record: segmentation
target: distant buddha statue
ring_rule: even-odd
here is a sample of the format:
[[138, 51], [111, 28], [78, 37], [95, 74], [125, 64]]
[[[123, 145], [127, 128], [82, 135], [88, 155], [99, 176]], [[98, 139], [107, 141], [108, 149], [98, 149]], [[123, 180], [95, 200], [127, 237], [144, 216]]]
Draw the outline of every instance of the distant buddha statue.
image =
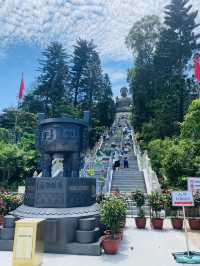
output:
[[132, 103], [132, 101], [130, 97], [128, 97], [128, 89], [126, 87], [122, 87], [120, 90], [121, 95], [120, 99], [119, 97], [116, 98], [116, 102], [117, 112], [130, 112], [130, 106]]

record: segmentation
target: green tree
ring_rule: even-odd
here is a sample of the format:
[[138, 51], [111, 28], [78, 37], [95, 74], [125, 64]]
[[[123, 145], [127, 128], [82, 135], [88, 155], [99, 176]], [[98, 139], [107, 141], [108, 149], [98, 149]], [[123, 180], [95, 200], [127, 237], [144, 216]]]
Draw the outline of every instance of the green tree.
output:
[[181, 125], [181, 137], [183, 138], [187, 138], [195, 141], [200, 139], [200, 99], [195, 99], [190, 105], [188, 111], [185, 116], [183, 123]]
[[[178, 126], [178, 122], [182, 122], [186, 110], [190, 99], [190, 92], [185, 81], [185, 73], [186, 66], [194, 51], [197, 47], [197, 43], [198, 35], [195, 34], [195, 30], [198, 25], [194, 22], [197, 15], [197, 11], [191, 12], [192, 5], [189, 5], [189, 0], [171, 0], [170, 4], [166, 6], [165, 13], [164, 27], [161, 33], [159, 42], [155, 53], [154, 62], [155, 72], [157, 73], [155, 82], [156, 86], [156, 106], [154, 109], [155, 120], [159, 120], [160, 113], [164, 114], [160, 120], [166, 136], [179, 133]], [[168, 116], [172, 120], [169, 127], [169, 121]]]
[[132, 50], [135, 61], [135, 67], [129, 70], [128, 75], [128, 80], [130, 88], [131, 93], [133, 98], [133, 109], [134, 113], [133, 115], [134, 125], [137, 130], [141, 130], [143, 122], [148, 122], [151, 117], [152, 113], [152, 100], [155, 94], [154, 89], [154, 82], [153, 82], [155, 74], [153, 64], [153, 60], [156, 48], [157, 42], [158, 44], [161, 29], [161, 25], [158, 17], [153, 15], [154, 16], [147, 16], [136, 22], [133, 26], [128, 35], [126, 39], [126, 43], [128, 47]]
[[86, 77], [87, 85], [85, 88], [85, 94], [84, 107], [90, 111], [92, 111], [93, 105], [97, 103], [101, 100], [102, 96], [103, 78], [101, 63], [101, 61], [98, 53], [94, 50], [93, 50], [89, 57], [87, 70]]
[[40, 65], [39, 71], [42, 72], [38, 78], [37, 84], [37, 88], [35, 89], [34, 94], [38, 96], [41, 100], [44, 109], [47, 116], [55, 117], [60, 115], [58, 110], [60, 105], [66, 97], [68, 92], [69, 86], [69, 78], [68, 61], [67, 63], [68, 57], [64, 49], [60, 43], [52, 42], [43, 53], [44, 58], [39, 61]]
[[9, 135], [9, 141], [13, 142], [17, 141], [22, 137], [25, 132], [32, 133], [33, 133], [37, 126], [36, 115], [32, 113], [26, 111], [20, 108], [19, 109], [11, 107], [12, 108], [7, 108], [3, 110], [3, 111], [0, 115], [0, 127], [9, 130], [10, 134]]
[[0, 141], [5, 142], [3, 143], [8, 143], [11, 138], [11, 135], [8, 129], [4, 128], [0, 128]]
[[150, 16], [146, 16], [144, 17], [140, 20], [135, 23], [129, 32], [129, 33], [126, 39], [126, 45], [131, 49], [136, 60], [136, 65], [144, 65], [152, 63], [156, 46], [159, 40], [160, 33], [161, 29], [161, 24], [158, 17], [154, 15]]
[[72, 57], [71, 78], [70, 87], [70, 94], [72, 95], [73, 103], [73, 104], [75, 108], [78, 104], [80, 102], [84, 99], [85, 95], [85, 89], [88, 85], [87, 78], [88, 62], [91, 54], [95, 48], [95, 47], [92, 41], [88, 41], [80, 39], [78, 39], [77, 43], [74, 47], [74, 49]]
[[106, 73], [103, 78], [102, 89], [101, 94], [101, 98], [97, 105], [97, 118], [100, 122], [100, 123], [106, 127], [110, 127], [114, 121], [115, 115], [115, 103], [113, 99], [112, 98], [113, 94], [112, 93], [112, 88], [110, 80], [108, 74]]
[[24, 165], [23, 156], [23, 151], [19, 149], [18, 148], [16, 145], [3, 143], [4, 142], [0, 142], [0, 167], [1, 177], [1, 181], [9, 183], [13, 179], [17, 180], [18, 178], [22, 177], [23, 173], [23, 163]]

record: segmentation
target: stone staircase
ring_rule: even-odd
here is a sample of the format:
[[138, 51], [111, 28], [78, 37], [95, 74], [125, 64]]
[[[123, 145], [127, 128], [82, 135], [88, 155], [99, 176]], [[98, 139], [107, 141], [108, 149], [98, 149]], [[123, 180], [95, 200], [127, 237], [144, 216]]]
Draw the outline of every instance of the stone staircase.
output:
[[[133, 200], [129, 199], [126, 200], [128, 208], [127, 211], [127, 217], [130, 218], [138, 216], [138, 209], [135, 202]], [[143, 205], [143, 209], [145, 213], [146, 218], [148, 216], [150, 216], [150, 208], [148, 200], [146, 200], [145, 203], [144, 207]]]
[[119, 171], [115, 171], [113, 174], [111, 189], [111, 192], [113, 192], [118, 188], [121, 193], [128, 193], [133, 192], [137, 190], [144, 191], [142, 192], [146, 193], [146, 187], [144, 178], [143, 173], [139, 171], [136, 157], [133, 155], [133, 151], [130, 151], [129, 156], [128, 154], [129, 164], [129, 168], [123, 168], [123, 162], [121, 163], [121, 167]]
[[[122, 161], [120, 170], [113, 173], [112, 183], [111, 188], [111, 192], [114, 192], [117, 188], [122, 193], [127, 195], [138, 190], [142, 191], [142, 192], [146, 193], [146, 187], [143, 172], [140, 172], [138, 166], [137, 160], [134, 154], [131, 150], [128, 156], [129, 162], [129, 168], [123, 168], [123, 161]], [[128, 208], [127, 213], [127, 217], [134, 217], [138, 215], [138, 210], [135, 202], [129, 198], [127, 201]], [[145, 215], [149, 217], [150, 213], [149, 204], [147, 200], [146, 201], [144, 207]]]

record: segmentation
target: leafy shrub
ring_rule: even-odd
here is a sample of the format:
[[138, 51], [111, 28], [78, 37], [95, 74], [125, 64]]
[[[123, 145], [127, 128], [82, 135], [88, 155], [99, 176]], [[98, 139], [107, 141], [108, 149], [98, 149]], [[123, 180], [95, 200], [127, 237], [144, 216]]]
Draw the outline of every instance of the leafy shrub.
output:
[[156, 192], [152, 192], [149, 196], [149, 200], [152, 211], [155, 212], [155, 218], [160, 218], [160, 214], [161, 210], [165, 209], [166, 204], [167, 200], [166, 195], [162, 193]]
[[131, 195], [132, 199], [136, 202], [137, 207], [142, 207], [145, 203], [145, 196], [143, 192], [138, 190], [136, 192], [132, 192]]
[[187, 114], [186, 114], [183, 122], [181, 125], [181, 138], [189, 138], [195, 141], [198, 139], [200, 139], [200, 99], [196, 99], [190, 104]]
[[22, 195], [10, 193], [11, 192], [0, 192], [0, 207], [1, 215], [5, 215], [14, 210], [23, 203], [23, 199]]
[[100, 214], [102, 223], [104, 224], [111, 230], [112, 234], [112, 238], [114, 238], [114, 235], [119, 231], [121, 224], [121, 223], [124, 219], [124, 215], [125, 217], [127, 207], [125, 201], [122, 197], [111, 196], [106, 200], [102, 201], [101, 205], [100, 206]]
[[194, 162], [196, 157], [200, 151], [200, 146], [198, 142], [194, 142], [190, 140], [180, 140], [178, 143], [171, 146], [166, 153], [164, 158], [162, 162], [164, 173], [170, 181], [171, 185], [179, 187], [185, 187], [186, 183], [186, 180], [188, 176], [195, 176], [196, 174], [196, 168]]
[[151, 161], [152, 168], [156, 171], [159, 176], [162, 176], [163, 172], [163, 167], [162, 163], [164, 158], [165, 158], [166, 154], [170, 147], [174, 144], [175, 140], [172, 140], [168, 138], [164, 139], [166, 140], [156, 139], [152, 141], [148, 144], [148, 150]]

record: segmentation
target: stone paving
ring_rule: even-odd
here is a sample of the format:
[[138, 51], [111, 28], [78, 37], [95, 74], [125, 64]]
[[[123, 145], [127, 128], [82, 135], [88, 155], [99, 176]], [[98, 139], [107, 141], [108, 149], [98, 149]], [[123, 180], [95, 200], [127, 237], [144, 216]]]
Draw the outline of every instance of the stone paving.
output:
[[[124, 240], [121, 243], [119, 254], [110, 256], [104, 254], [99, 257], [65, 255], [45, 254], [43, 266], [75, 266], [79, 265], [86, 266], [110, 266], [114, 265], [119, 266], [166, 266], [183, 265], [181, 264], [176, 264], [171, 254], [172, 252], [181, 251], [185, 251], [185, 240], [183, 231], [179, 232], [171, 229], [170, 221], [165, 220], [164, 226], [164, 230], [160, 231], [151, 230], [149, 223], [147, 225], [147, 229], [143, 230], [135, 229], [134, 219], [127, 219], [127, 223]], [[0, 266], [12, 266], [12, 252], [0, 252]], [[200, 233], [190, 232], [190, 245], [192, 250], [198, 250], [198, 245], [200, 248]]]

